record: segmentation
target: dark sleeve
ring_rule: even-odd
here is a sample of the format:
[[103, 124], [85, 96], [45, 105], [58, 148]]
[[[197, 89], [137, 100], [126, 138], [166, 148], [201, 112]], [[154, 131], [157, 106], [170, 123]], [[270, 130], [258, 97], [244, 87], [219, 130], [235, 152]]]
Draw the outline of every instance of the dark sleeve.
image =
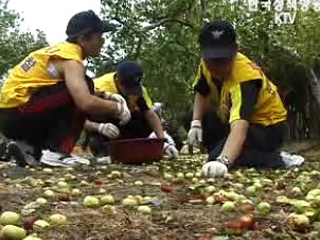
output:
[[256, 80], [252, 80], [242, 83], [237, 86], [233, 88], [231, 92], [232, 106], [230, 114], [230, 123], [236, 120], [242, 119], [245, 120], [250, 121], [251, 118], [254, 112], [256, 104], [258, 100], [260, 90], [262, 86], [262, 80], [258, 79]]
[[144, 112], [150, 110], [150, 109], [147, 104], [144, 98], [143, 97], [139, 97], [138, 102], [137, 100], [137, 104], [141, 112]]
[[204, 96], [207, 96], [210, 92], [211, 91], [209, 86], [204, 75], [202, 71], [202, 70], [201, 66], [200, 69], [198, 71], [195, 81], [194, 87], [194, 91], [195, 91]]

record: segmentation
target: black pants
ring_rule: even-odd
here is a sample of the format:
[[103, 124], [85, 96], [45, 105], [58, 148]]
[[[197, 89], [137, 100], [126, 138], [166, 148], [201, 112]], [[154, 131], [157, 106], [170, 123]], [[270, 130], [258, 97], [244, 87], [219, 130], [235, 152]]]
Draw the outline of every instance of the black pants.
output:
[[[286, 130], [286, 123], [280, 123], [275, 125], [265, 127], [257, 124], [250, 124], [245, 142], [243, 147], [242, 152], [236, 161], [233, 167], [245, 166], [246, 167], [275, 168], [284, 166], [279, 154], [279, 150], [285, 140]], [[229, 127], [227, 124], [223, 124], [214, 112], [208, 112], [204, 117], [202, 122], [203, 128], [203, 144], [210, 154], [209, 155], [209, 160], [213, 160], [220, 155], [226, 142], [229, 132]]]
[[[152, 129], [150, 128], [148, 123], [143, 113], [139, 112], [132, 113], [130, 121], [125, 125], [121, 126], [117, 123], [119, 122], [109, 118], [99, 119], [99, 122], [103, 122], [107, 123], [107, 122], [115, 124], [120, 130], [120, 139], [125, 139], [144, 138], [148, 137], [152, 133]], [[88, 147], [94, 156], [98, 157], [107, 156], [108, 154], [108, 143], [110, 139], [98, 133], [92, 133], [86, 132], [86, 140], [83, 147]]]
[[[52, 86], [42, 88], [33, 94], [31, 98], [27, 103], [15, 108], [5, 109], [0, 109], [0, 132], [10, 139], [23, 141], [34, 147], [34, 155], [36, 159], [40, 158], [42, 149], [47, 149], [67, 154], [71, 153], [80, 134], [83, 129], [86, 115], [77, 108], [64, 83], [59, 83]], [[87, 78], [87, 82], [91, 92], [93, 92], [93, 84], [91, 80]]]

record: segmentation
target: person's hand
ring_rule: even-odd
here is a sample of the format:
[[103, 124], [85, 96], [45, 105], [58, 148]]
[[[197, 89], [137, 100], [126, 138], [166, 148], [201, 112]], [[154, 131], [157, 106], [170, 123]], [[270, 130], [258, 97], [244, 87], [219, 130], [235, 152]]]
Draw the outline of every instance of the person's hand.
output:
[[170, 158], [174, 158], [174, 159], [178, 158], [179, 154], [179, 153], [175, 146], [171, 144], [165, 143], [164, 146], [164, 151], [165, 155], [166, 155]]
[[98, 132], [103, 135], [109, 138], [110, 139], [115, 139], [119, 137], [120, 133], [120, 132], [117, 126], [116, 126], [111, 123], [100, 123], [98, 127]]
[[123, 104], [127, 104], [125, 98], [124, 100], [124, 96], [123, 98], [120, 94], [111, 94], [110, 96], [110, 100], [112, 100]]
[[202, 175], [205, 177], [224, 177], [227, 175], [228, 171], [228, 170], [227, 166], [223, 163], [219, 161], [210, 161], [203, 165], [202, 170]]
[[125, 125], [131, 118], [131, 113], [126, 103], [118, 103], [118, 117], [120, 121], [119, 122], [120, 125]]
[[188, 141], [189, 145], [194, 146], [199, 146], [202, 141], [202, 125], [200, 120], [193, 120], [191, 123], [191, 127], [188, 134]]
[[126, 102], [126, 100], [119, 94], [112, 94], [108, 92], [104, 92], [103, 97], [104, 99], [114, 101], [118, 103], [118, 109], [119, 115], [118, 117], [120, 121], [119, 124], [121, 125], [125, 125], [131, 118], [131, 114]]
[[110, 100], [115, 101], [119, 103], [126, 103], [125, 99], [119, 94], [114, 94], [107, 92], [103, 92], [102, 97], [106, 100]]
[[[167, 141], [164, 144], [164, 149], [163, 147], [164, 154], [168, 156], [170, 158], [178, 158], [179, 154], [179, 151], [176, 149], [174, 140], [172, 138], [165, 130], [164, 134]], [[157, 137], [155, 133], [156, 132], [152, 132], [149, 136], [149, 138], [155, 138]]]

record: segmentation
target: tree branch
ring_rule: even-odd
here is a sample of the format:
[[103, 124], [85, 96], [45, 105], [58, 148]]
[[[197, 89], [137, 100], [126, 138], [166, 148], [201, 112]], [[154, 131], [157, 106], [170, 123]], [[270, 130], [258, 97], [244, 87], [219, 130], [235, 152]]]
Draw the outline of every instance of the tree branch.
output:
[[140, 37], [138, 43], [138, 44], [135, 51], [134, 58], [134, 59], [138, 59], [140, 55], [142, 44], [142, 37]]
[[145, 27], [140, 30], [137, 30], [128, 25], [127, 23], [121, 20], [118, 16], [115, 16], [110, 19], [117, 21], [124, 26], [132, 30], [137, 33], [144, 33], [154, 29], [166, 23], [171, 22], [176, 22], [184, 26], [186, 26], [190, 28], [194, 29], [194, 26], [190, 23], [178, 19], [170, 18], [164, 18], [162, 19], [158, 22]]
[[189, 23], [178, 19], [170, 18], [167, 18], [163, 19], [156, 23], [150, 25], [143, 28], [142, 31], [145, 32], [156, 28], [166, 23], [171, 22], [176, 22], [184, 26], [186, 26], [190, 28], [194, 29], [194, 26], [193, 25]]

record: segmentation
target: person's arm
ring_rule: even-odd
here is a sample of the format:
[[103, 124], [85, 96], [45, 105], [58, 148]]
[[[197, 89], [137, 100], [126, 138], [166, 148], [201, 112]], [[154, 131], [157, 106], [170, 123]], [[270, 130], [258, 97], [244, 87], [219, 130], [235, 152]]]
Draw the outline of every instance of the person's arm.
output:
[[249, 125], [249, 122], [246, 120], [237, 120], [233, 122], [232, 122], [230, 126], [230, 132], [228, 136], [227, 140], [220, 155], [221, 156], [225, 156], [228, 158], [230, 166], [237, 159], [241, 153], [243, 146], [244, 142], [245, 142]]
[[201, 122], [204, 113], [210, 104], [210, 94], [211, 90], [202, 71], [202, 66], [199, 66], [199, 68], [196, 76], [195, 83], [193, 87], [195, 92], [196, 92], [194, 104], [193, 115], [193, 120], [200, 120]]
[[93, 122], [89, 120], [86, 120], [85, 123], [84, 127], [85, 129], [86, 130], [90, 132], [98, 132], [99, 123]]
[[58, 69], [63, 75], [65, 79], [67, 87], [71, 95], [75, 102], [76, 106], [80, 108], [83, 111], [89, 114], [99, 114], [97, 115], [105, 114], [109, 114], [118, 115], [119, 113], [118, 104], [112, 101], [104, 100], [91, 94], [86, 83], [85, 78], [85, 70], [83, 66], [78, 62], [74, 60], [62, 60], [60, 61], [54, 62]]
[[147, 121], [152, 130], [154, 131], [158, 138], [164, 138], [164, 132], [162, 126], [161, 121], [157, 114], [153, 111], [151, 110], [147, 110], [149, 111], [145, 111], [144, 114]]
[[194, 104], [193, 115], [193, 120], [199, 120], [201, 121], [203, 117], [204, 112], [208, 109], [208, 104], [209, 106], [210, 99], [209, 95], [203, 95], [200, 93], [196, 93]]
[[238, 158], [241, 153], [244, 143], [246, 139], [249, 126], [249, 122], [254, 112], [255, 107], [258, 99], [259, 92], [261, 88], [261, 80], [253, 80], [240, 84], [232, 89], [231, 93], [232, 105], [230, 116], [230, 132], [226, 142], [220, 155], [228, 158], [230, 165]]

